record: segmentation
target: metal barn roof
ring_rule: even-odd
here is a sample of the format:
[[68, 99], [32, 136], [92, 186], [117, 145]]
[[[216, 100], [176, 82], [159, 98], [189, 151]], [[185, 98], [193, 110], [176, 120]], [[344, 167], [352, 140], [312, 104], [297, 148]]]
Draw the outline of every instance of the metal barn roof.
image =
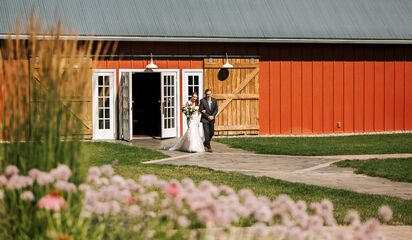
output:
[[337, 41], [357, 41], [410, 43], [412, 39], [412, 0], [116, 0], [0, 0], [0, 35], [4, 36], [12, 30], [17, 16], [23, 23], [33, 7], [45, 25], [52, 24], [57, 14], [72, 31], [64, 33], [68, 36], [78, 34], [85, 38], [90, 37], [104, 39], [131, 40], [186, 41], [238, 41], [273, 42], [292, 41], [296, 42]]

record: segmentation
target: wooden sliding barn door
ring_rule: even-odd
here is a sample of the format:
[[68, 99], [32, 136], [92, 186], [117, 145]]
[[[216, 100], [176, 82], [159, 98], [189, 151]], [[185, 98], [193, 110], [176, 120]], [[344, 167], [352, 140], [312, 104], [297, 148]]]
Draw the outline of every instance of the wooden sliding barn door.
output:
[[230, 59], [230, 63], [235, 67], [228, 69], [221, 69], [226, 59], [204, 59], [204, 89], [208, 88], [212, 90], [214, 97], [218, 100], [219, 110], [215, 125], [215, 135], [228, 135], [251, 134], [258, 134], [259, 130], [259, 63], [258, 59]]
[[[84, 138], [92, 138], [92, 130], [93, 126], [92, 119], [92, 83], [91, 79], [92, 75], [92, 63], [90, 58], [88, 61], [89, 66], [88, 71], [90, 71], [90, 76], [88, 81], [85, 80], [84, 84], [75, 83], [60, 81], [62, 85], [58, 86], [60, 93], [61, 99], [56, 99], [56, 104], [60, 105], [61, 110], [71, 114], [74, 119], [77, 120], [81, 127], [80, 132], [72, 132], [72, 134], [80, 135]], [[34, 58], [30, 58], [30, 63], [30, 104], [32, 108], [38, 107], [40, 110], [43, 100], [44, 102], [44, 95], [50, 88], [47, 81], [45, 81], [40, 77], [41, 66], [35, 62]], [[75, 80], [77, 79], [72, 77], [71, 80]], [[45, 118], [44, 121], [48, 121]]]

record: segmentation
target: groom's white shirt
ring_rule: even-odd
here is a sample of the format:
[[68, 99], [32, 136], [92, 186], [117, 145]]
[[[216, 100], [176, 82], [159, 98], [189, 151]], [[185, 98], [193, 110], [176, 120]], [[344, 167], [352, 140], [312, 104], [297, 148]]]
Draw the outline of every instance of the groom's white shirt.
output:
[[212, 99], [211, 98], [207, 98], [207, 102], [208, 102], [209, 109], [211, 109]]

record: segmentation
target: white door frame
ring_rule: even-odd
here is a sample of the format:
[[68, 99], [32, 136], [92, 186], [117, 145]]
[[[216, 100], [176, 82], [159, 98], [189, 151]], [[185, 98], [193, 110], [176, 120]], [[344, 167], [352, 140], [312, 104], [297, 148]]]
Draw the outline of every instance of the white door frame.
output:
[[[180, 137], [180, 116], [179, 112], [181, 108], [180, 99], [180, 70], [178, 69], [153, 69], [153, 72], [160, 72], [158, 73], [167, 72], [171, 72], [176, 73], [176, 113], [175, 111], [176, 121], [177, 134], [176, 136]], [[130, 109], [129, 108], [130, 120], [129, 124], [130, 128], [130, 139], [133, 140], [132, 127], [133, 120], [132, 109], [132, 78], [130, 77], [129, 89], [130, 93], [129, 103]], [[143, 73], [147, 69], [119, 69], [119, 77], [124, 72], [132, 72], [130, 73], [136, 72]], [[120, 78], [118, 80], [120, 85]]]
[[[188, 92], [188, 86], [187, 77], [190, 75], [199, 75], [199, 91], [198, 93], [199, 101], [203, 98], [204, 90], [204, 86], [203, 69], [183, 69], [182, 72], [182, 104], [185, 104], [187, 100], [189, 95]], [[186, 121], [183, 121], [183, 134], [187, 129], [187, 125]], [[185, 114], [181, 113], [183, 119], [185, 119]]]
[[[93, 69], [92, 80], [92, 119], [93, 133], [92, 140], [101, 139], [116, 139], [117, 133], [117, 122], [116, 124], [117, 117], [117, 113], [116, 104], [117, 100], [116, 93], [116, 69]], [[105, 133], [98, 129], [98, 86], [97, 88], [98, 82], [98, 76], [110, 74], [112, 76], [110, 86], [111, 86], [109, 91], [111, 95], [110, 102], [110, 126], [111, 132], [108, 131]]]

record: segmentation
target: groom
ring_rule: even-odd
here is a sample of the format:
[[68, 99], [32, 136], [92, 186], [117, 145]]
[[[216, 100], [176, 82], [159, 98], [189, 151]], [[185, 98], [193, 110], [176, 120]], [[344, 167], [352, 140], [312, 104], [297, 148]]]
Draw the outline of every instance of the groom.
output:
[[205, 98], [201, 99], [199, 109], [202, 114], [201, 119], [202, 125], [203, 123], [204, 135], [205, 139], [204, 141], [205, 151], [210, 152], [212, 152], [210, 142], [214, 134], [214, 126], [215, 118], [218, 112], [218, 107], [217, 102], [215, 98], [212, 98], [212, 92], [210, 89], [206, 89], [205, 94]]

